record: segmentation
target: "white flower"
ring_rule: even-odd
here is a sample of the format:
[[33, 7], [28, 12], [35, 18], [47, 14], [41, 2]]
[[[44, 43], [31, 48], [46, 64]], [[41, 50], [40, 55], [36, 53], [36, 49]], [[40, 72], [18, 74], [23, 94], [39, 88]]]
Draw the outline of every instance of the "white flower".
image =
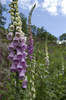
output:
[[31, 91], [35, 92], [35, 88], [33, 87], [32, 86]]
[[35, 96], [37, 95], [33, 94], [33, 98], [37, 97]]

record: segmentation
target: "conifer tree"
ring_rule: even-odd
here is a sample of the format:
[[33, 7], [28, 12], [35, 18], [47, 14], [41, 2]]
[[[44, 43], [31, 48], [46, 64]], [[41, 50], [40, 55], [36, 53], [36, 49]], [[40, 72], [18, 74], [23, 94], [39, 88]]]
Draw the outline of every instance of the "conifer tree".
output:
[[4, 13], [5, 9], [0, 2], [0, 28], [3, 28], [6, 22], [5, 21], [6, 19], [3, 15], [3, 11]]

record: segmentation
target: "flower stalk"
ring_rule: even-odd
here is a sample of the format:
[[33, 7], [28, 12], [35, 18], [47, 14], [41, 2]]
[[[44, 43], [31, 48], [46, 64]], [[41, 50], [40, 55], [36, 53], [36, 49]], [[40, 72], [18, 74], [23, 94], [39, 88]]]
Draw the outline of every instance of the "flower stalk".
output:
[[[30, 72], [31, 76], [30, 81], [30, 90], [29, 94], [30, 100], [31, 100], [35, 99], [36, 95], [35, 94], [36, 89], [35, 91], [35, 82], [34, 84], [35, 76], [35, 68], [34, 63], [33, 50], [33, 39], [31, 29], [31, 19], [33, 11], [36, 6], [36, 3], [32, 8], [29, 14], [28, 21], [28, 31], [29, 35], [28, 44], [28, 54], [30, 62]], [[32, 67], [33, 65], [33, 69]]]
[[49, 64], [49, 60], [48, 49], [48, 42], [47, 44], [48, 40], [48, 34], [46, 34], [45, 45], [45, 51], [46, 55], [45, 60], [45, 64], [48, 68]]
[[[25, 37], [23, 32], [22, 31], [22, 26], [21, 28], [22, 24], [21, 19], [19, 15], [18, 8], [18, 0], [13, 0], [9, 6], [10, 6], [10, 11], [9, 12], [11, 15], [11, 24], [9, 28], [9, 32], [7, 36], [8, 40], [12, 41], [11, 42], [9, 45], [8, 50], [9, 50], [9, 54], [8, 58], [11, 62], [12, 64], [10, 68], [11, 72], [12, 72], [16, 73], [16, 77], [15, 75], [16, 81], [16, 92], [17, 94], [15, 95], [19, 94], [19, 80], [20, 80], [24, 81], [22, 83], [22, 88], [27, 88], [27, 82], [26, 81], [28, 80], [25, 80], [25, 76], [27, 67], [26, 58], [27, 54], [26, 51], [27, 47], [26, 42], [26, 37]], [[18, 98], [15, 99], [18, 100]]]
[[29, 14], [28, 21], [28, 31], [29, 35], [28, 44], [28, 55], [30, 59], [31, 60], [32, 60], [33, 50], [33, 40], [31, 28], [31, 19], [33, 11], [36, 6], [36, 5], [35, 3], [31, 10]]

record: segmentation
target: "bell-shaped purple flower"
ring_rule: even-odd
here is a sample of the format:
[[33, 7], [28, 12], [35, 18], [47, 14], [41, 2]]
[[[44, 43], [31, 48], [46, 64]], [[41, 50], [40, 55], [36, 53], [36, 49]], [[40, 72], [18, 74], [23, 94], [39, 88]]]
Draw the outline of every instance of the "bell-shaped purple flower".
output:
[[33, 48], [30, 47], [28, 51], [29, 56], [30, 55], [33, 54]]
[[17, 46], [19, 42], [19, 38], [18, 37], [14, 37], [13, 41], [13, 45], [16, 46]]
[[23, 68], [24, 67], [20, 64], [18, 64], [17, 67], [17, 71], [20, 72]]
[[8, 49], [9, 51], [13, 51], [14, 49], [14, 47], [13, 42], [9, 45]]
[[22, 57], [25, 58], [26, 58], [27, 54], [25, 51], [22, 53]]
[[13, 62], [17, 65], [19, 62], [19, 58], [18, 60], [17, 55], [15, 55], [13, 59]]
[[14, 56], [14, 54], [15, 53], [11, 52], [8, 57], [8, 59], [12, 61]]
[[10, 69], [12, 73], [13, 72], [16, 72], [17, 69], [15, 64], [13, 63]]
[[33, 40], [31, 35], [29, 41], [32, 46], [33, 44]]
[[27, 66], [26, 62], [20, 62], [20, 63], [23, 67], [24, 68], [28, 67]]
[[27, 45], [25, 43], [21, 43], [22, 50], [26, 50], [27, 49]]
[[16, 48], [16, 50], [22, 52], [22, 47], [19, 45], [17, 45]]
[[24, 58], [22, 58], [20, 64], [24, 67], [28, 66], [27, 65], [26, 62]]
[[26, 37], [25, 36], [21, 36], [20, 39], [21, 42], [24, 43], [26, 42]]
[[22, 79], [25, 77], [25, 71], [23, 69], [19, 74], [19, 78]]
[[9, 32], [7, 36], [8, 41], [9, 40], [12, 40], [13, 33], [11, 32]]
[[16, 37], [20, 37], [21, 33], [20, 35], [20, 32], [16, 32], [15, 35], [16, 33]]
[[18, 49], [17, 52], [17, 57], [20, 61], [22, 58], [22, 51], [21, 53]]

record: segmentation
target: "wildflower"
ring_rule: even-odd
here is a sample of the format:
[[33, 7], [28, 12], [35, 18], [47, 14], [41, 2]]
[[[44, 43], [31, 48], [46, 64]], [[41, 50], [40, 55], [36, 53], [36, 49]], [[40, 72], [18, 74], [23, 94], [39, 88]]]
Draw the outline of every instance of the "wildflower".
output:
[[25, 80], [25, 76], [27, 66], [26, 59], [27, 54], [26, 51], [27, 47], [26, 42], [26, 36], [25, 38], [24, 34], [21, 29], [21, 25], [22, 25], [18, 11], [17, 1], [19, 0], [13, 0], [11, 4], [9, 6], [11, 7], [10, 11], [12, 22], [12, 23], [9, 28], [9, 33], [7, 37], [8, 37], [8, 40], [12, 40], [8, 48], [9, 52], [9, 56], [8, 57], [10, 61], [11, 59], [12, 64], [10, 69], [12, 73], [13, 72], [19, 73], [18, 74], [19, 79], [20, 79], [24, 80], [23, 83], [23, 88], [26, 88], [27, 86], [26, 82], [27, 84], [27, 80]]
[[[28, 23], [30, 24], [28, 25], [28, 31], [29, 31], [29, 34], [30, 35], [28, 40], [28, 46], [27, 46], [27, 49], [28, 49], [28, 56], [29, 56], [29, 58], [32, 61], [32, 59], [35, 60], [33, 59], [34, 57], [33, 57], [33, 49], [35, 49], [33, 48], [33, 37], [32, 37], [32, 32], [31, 32], [31, 16], [32, 16], [32, 13], [36, 5], [33, 6], [29, 14]], [[29, 95], [30, 95], [30, 100], [33, 100], [33, 98], [35, 98], [35, 84], [34, 84], [34, 79], [36, 78], [34, 76], [35, 69], [33, 65], [33, 68], [30, 70], [31, 71], [31, 79], [30, 79], [30, 84], [31, 84], [30, 92]], [[31, 64], [31, 67], [32, 67], [32, 64]], [[34, 64], [33, 64], [34, 65]]]
[[9, 40], [12, 40], [13, 33], [11, 32], [9, 32], [7, 36], [8, 41]]
[[11, 69], [10, 67], [11, 72], [16, 72], [16, 66], [13, 62], [11, 67]]
[[28, 48], [27, 46], [28, 50], [28, 54], [31, 61], [33, 57], [32, 58], [33, 50], [33, 42], [32, 35], [31, 33], [28, 41]]

